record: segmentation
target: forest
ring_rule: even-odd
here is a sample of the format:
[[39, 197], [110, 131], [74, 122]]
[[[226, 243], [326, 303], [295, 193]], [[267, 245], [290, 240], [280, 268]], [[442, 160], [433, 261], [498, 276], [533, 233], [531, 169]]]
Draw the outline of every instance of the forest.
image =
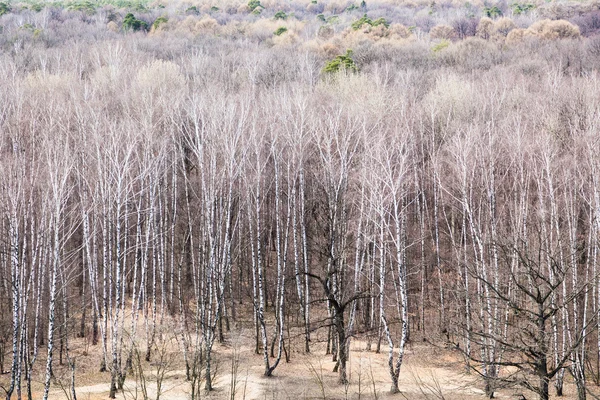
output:
[[[600, 385], [600, 2], [551, 0], [530, 2], [439, 0], [191, 0], [3, 1], [0, 9], [0, 396], [10, 399], [188, 399], [329, 398], [466, 399], [504, 397], [547, 400], [599, 398]], [[415, 373], [415, 362], [438, 363], [453, 377], [447, 382]]]

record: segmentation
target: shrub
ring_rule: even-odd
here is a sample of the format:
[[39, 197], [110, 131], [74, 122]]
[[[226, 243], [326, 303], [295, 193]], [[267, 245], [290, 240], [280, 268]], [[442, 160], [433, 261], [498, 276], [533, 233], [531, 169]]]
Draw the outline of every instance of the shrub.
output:
[[317, 19], [325, 23], [327, 22], [325, 16], [323, 14], [319, 14], [315, 17], [317, 17]]
[[457, 35], [453, 27], [446, 25], [438, 25], [434, 27], [433, 27], [430, 32], [430, 37], [433, 39], [445, 39], [449, 40], [451, 39], [455, 39]]
[[553, 40], [555, 39], [576, 38], [580, 37], [580, 31], [577, 26], [565, 20], [554, 20], [544, 19], [546, 20], [537, 21], [529, 27], [528, 32], [533, 34], [541, 38]]
[[29, 7], [32, 11], [39, 12], [43, 10], [44, 6], [44, 4], [42, 3], [32, 3]]
[[514, 3], [510, 5], [510, 6], [514, 15], [519, 15], [527, 13], [532, 10], [536, 7], [534, 4], [530, 3]]
[[381, 17], [372, 22], [372, 26], [383, 26], [387, 28], [388, 28], [390, 24], [389, 23], [385, 18]]
[[136, 31], [141, 30], [147, 30], [148, 26], [148, 24], [144, 21], [135, 18], [135, 17], [132, 13], [128, 13], [125, 17], [122, 24], [123, 28], [123, 29], [128, 30]]
[[389, 29], [390, 29], [392, 35], [404, 39], [408, 38], [412, 34], [411, 29], [401, 24], [395, 24], [391, 25]]
[[369, 42], [372, 40], [376, 41], [382, 38], [386, 38], [390, 36], [391, 30], [382, 25], [380, 25], [373, 27], [369, 26], [367, 29], [356, 31], [348, 31], [344, 33], [347, 38], [349, 34], [354, 36], [359, 42], [363, 41], [366, 38], [370, 38]]
[[460, 42], [451, 49], [453, 57], [457, 66], [461, 66], [468, 71], [477, 71], [479, 72], [487, 70], [503, 61], [501, 49], [496, 44], [477, 37], [470, 37]]
[[565, 20], [557, 20], [550, 23], [549, 27], [552, 31], [559, 39], [570, 38], [577, 38], [580, 36], [580, 32], [579, 28], [575, 25]]
[[332, 38], [334, 35], [334, 28], [329, 25], [322, 25], [324, 26], [320, 26], [317, 35], [320, 38], [326, 40]]
[[483, 11], [486, 16], [490, 18], [495, 18], [499, 17], [503, 15], [502, 11], [496, 6], [492, 6], [494, 7], [485, 7]]
[[71, 11], [80, 11], [85, 13], [89, 15], [94, 14], [96, 10], [96, 7], [92, 2], [88, 1], [76, 1], [78, 2], [73, 2], [68, 5], [67, 9]]
[[107, 23], [107, 27], [110, 31], [114, 32], [118, 32], [119, 30], [119, 28], [116, 22], [112, 21], [110, 21]]
[[450, 42], [448, 40], [444, 39], [432, 47], [432, 51], [435, 53], [437, 53], [445, 49], [449, 46]]
[[358, 20], [353, 22], [351, 25], [352, 29], [356, 30], [360, 29], [363, 25], [368, 25], [372, 27], [376, 27], [377, 26], [382, 25], [387, 28], [389, 27], [389, 22], [388, 22], [382, 17], [374, 21], [369, 18], [365, 13], [363, 17]]
[[42, 29], [37, 28], [33, 25], [29, 23], [25, 23], [19, 27], [19, 29], [31, 32], [32, 33], [34, 38], [38, 38], [42, 33], [43, 32]]
[[342, 71], [353, 72], [357, 72], [358, 69], [352, 57], [354, 51], [348, 49], [345, 55], [337, 55], [334, 59], [327, 62], [322, 71], [325, 73], [331, 74], [336, 73]]
[[274, 18], [276, 20], [285, 20], [289, 17], [288, 16], [284, 11], [277, 11], [279, 12], [275, 13]]
[[153, 30], [157, 30], [160, 26], [160, 25], [168, 22], [168, 18], [164, 16], [160, 16], [162, 17], [157, 18], [152, 25]]
[[511, 19], [506, 17], [502, 17], [495, 22], [494, 27], [494, 31], [500, 34], [505, 37], [507, 36], [510, 31], [516, 28], [515, 24]]
[[253, 12], [257, 10], [260, 12], [260, 9], [264, 9], [264, 8], [260, 2], [260, 0], [249, 0], [247, 4], [248, 7], [251, 12]]
[[522, 42], [527, 33], [527, 29], [515, 28], [509, 32], [506, 38], [506, 43], [509, 44], [516, 44]]
[[197, 7], [196, 6], [192, 6], [188, 8], [187, 7], [186, 12], [185, 10], [186, 14], [199, 15], [200, 13]]
[[9, 13], [11, 10], [10, 5], [4, 2], [0, 2], [0, 16]]
[[297, 45], [300, 41], [301, 39], [292, 31], [288, 31], [287, 33], [279, 36], [274, 36], [272, 40], [273, 45], [286, 47], [293, 46]]
[[353, 22], [351, 25], [352, 29], [357, 30], [361, 28], [364, 24], [372, 25], [372, 20], [365, 14], [363, 17], [358, 20]]
[[276, 29], [277, 30], [273, 33], [275, 36], [279, 36], [288, 31], [287, 27], [281, 26]]
[[486, 40], [490, 38], [493, 32], [494, 28], [494, 22], [488, 17], [482, 17], [479, 22], [477, 26], [476, 31], [477, 36], [481, 38]]
[[322, 54], [328, 58], [333, 58], [337, 56], [340, 52], [341, 51], [339, 47], [338, 43], [327, 42], [320, 46], [319, 50]]
[[215, 19], [208, 15], [204, 15], [202, 18], [198, 19], [192, 16], [189, 16], [179, 23], [178, 28], [180, 30], [188, 32], [194, 35], [200, 33], [209, 33], [214, 34], [218, 33], [219, 29], [219, 24]]

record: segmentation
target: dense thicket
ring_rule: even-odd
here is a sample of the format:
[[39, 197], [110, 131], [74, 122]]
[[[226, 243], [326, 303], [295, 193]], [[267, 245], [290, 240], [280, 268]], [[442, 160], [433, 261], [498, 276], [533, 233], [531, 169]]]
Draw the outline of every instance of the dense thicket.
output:
[[[228, 12], [192, 6], [133, 10], [110, 7], [9, 9], [0, 17], [0, 307], [0, 369], [7, 398], [30, 395], [32, 375], [42, 375], [47, 398], [57, 357], [78, 375], [69, 340], [82, 336], [101, 349], [97, 369], [110, 372], [113, 397], [140, 356], [149, 361], [160, 351], [159, 340], [168, 329], [176, 337], [194, 393], [200, 384], [212, 389], [212, 346], [251, 313], [256, 335], [256, 351], [264, 356], [265, 375], [271, 375], [283, 357], [290, 362], [289, 334], [301, 335], [308, 353], [315, 330], [328, 330], [327, 348], [336, 360], [341, 384], [347, 381], [346, 364], [350, 339], [360, 334], [372, 346], [389, 348], [391, 389], [396, 392], [405, 344], [417, 336], [452, 344], [464, 355], [465, 367], [483, 375], [488, 396], [507, 383], [521, 384], [547, 399], [551, 381], [559, 394], [566, 374], [571, 374], [583, 400], [589, 380], [600, 383], [600, 284], [599, 280], [600, 142], [599, 40], [580, 36], [594, 31], [591, 10], [583, 10], [573, 22], [536, 20], [526, 9], [514, 14], [519, 28], [490, 8], [470, 6], [458, 9], [493, 17], [462, 25], [406, 28], [411, 22], [400, 5], [387, 14], [383, 4], [367, 19], [362, 5], [335, 24], [313, 16], [334, 6], [309, 3], [295, 9], [256, 6], [266, 17], [238, 7]], [[308, 23], [283, 13], [303, 9]]]

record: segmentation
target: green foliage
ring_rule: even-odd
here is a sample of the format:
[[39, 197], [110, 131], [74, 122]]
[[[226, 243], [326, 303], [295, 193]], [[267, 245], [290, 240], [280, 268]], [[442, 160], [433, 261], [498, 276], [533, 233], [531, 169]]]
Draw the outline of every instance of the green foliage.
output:
[[364, 11], [366, 11], [367, 5], [365, 0], [362, 0], [360, 4], [360, 8]]
[[[115, 8], [126, 9], [132, 11], [140, 12], [144, 12], [148, 11], [148, 7], [147, 7], [149, 0], [90, 0], [97, 7], [99, 7], [107, 5], [111, 5]], [[157, 8], [161, 8], [160, 5], [156, 5]], [[56, 2], [52, 2], [53, 5], [56, 5]]]
[[342, 71], [353, 72], [357, 72], [358, 68], [355, 63], [352, 57], [354, 51], [348, 49], [345, 55], [340, 55], [336, 56], [333, 60], [328, 61], [322, 70], [323, 73], [331, 74], [336, 73]]
[[390, 23], [386, 21], [383, 17], [379, 18], [374, 21], [369, 18], [365, 13], [363, 17], [356, 21], [351, 24], [352, 29], [356, 30], [360, 29], [363, 25], [369, 25], [374, 27], [377, 26], [382, 25], [388, 28]]
[[147, 30], [148, 26], [146, 22], [135, 18], [135, 17], [132, 13], [128, 13], [125, 17], [123, 21], [123, 25], [122, 25], [124, 30], [133, 30], [131, 31]]
[[132, 7], [133, 10], [136, 11], [140, 12], [144, 12], [148, 11], [148, 8], [143, 3], [137, 2]]
[[253, 12], [257, 10], [258, 9], [260, 13], [260, 11], [261, 7], [263, 9], [265, 8], [261, 5], [260, 0], [249, 0], [247, 4], [248, 8]]
[[42, 3], [33, 3], [29, 5], [29, 9], [30, 9], [33, 11], [38, 12], [42, 11], [45, 5]]
[[483, 10], [484, 13], [487, 17], [492, 18], [496, 18], [502, 16], [502, 11], [496, 6], [492, 6], [494, 7], [485, 7]]
[[352, 4], [346, 8], [347, 13], [348, 12], [353, 11], [359, 9], [359, 5], [358, 7], [357, 5], [353, 3], [354, 4]]
[[185, 10], [185, 13], [188, 14], [199, 15], [200, 12], [196, 6], [191, 6]]
[[537, 7], [534, 4], [530, 3], [512, 3], [511, 6], [514, 15], [519, 15], [527, 13]]
[[367, 24], [372, 26], [372, 20], [365, 14], [363, 17], [358, 20], [353, 22], [351, 25], [351, 26], [353, 30], [357, 30], [361, 28], [363, 25]]
[[435, 53], [437, 53], [447, 48], [450, 44], [450, 43], [448, 40], [444, 39], [432, 47], [432, 51]]
[[11, 10], [11, 8], [9, 4], [4, 2], [0, 2], [0, 16], [9, 13]]
[[388, 29], [390, 24], [385, 18], [381, 17], [372, 22], [372, 26], [377, 26], [382, 25], [386, 27]]
[[220, 8], [216, 6], [211, 6], [210, 11], [212, 12], [216, 12], [220, 11]]
[[282, 26], [280, 27], [278, 27], [276, 31], [274, 33], [275, 36], [279, 36], [288, 31], [288, 29], [286, 27]]
[[315, 17], [319, 20], [325, 23], [327, 22], [327, 21], [324, 15], [323, 14], [319, 14]]
[[112, 5], [118, 8], [122, 8], [127, 9], [138, 12], [144, 12], [148, 10], [148, 5], [147, 7], [148, 0], [104, 0], [103, 3]]
[[42, 31], [42, 29], [37, 28], [33, 25], [28, 23], [24, 23], [26, 24], [21, 25], [19, 29], [28, 31], [32, 33], [35, 39], [41, 35]]
[[80, 11], [85, 13], [89, 15], [94, 14], [96, 10], [96, 5], [90, 1], [86, 0], [82, 0], [84, 1], [77, 1], [69, 3], [66, 8], [71, 11]]
[[[151, 0], [83, 0], [73, 0], [65, 3], [66, 5], [80, 3], [91, 3], [95, 8], [100, 7], [106, 5], [110, 5], [119, 8], [126, 9], [139, 12], [143, 12], [148, 10], [148, 4]], [[61, 1], [54, 1], [50, 2], [46, 1], [45, 3], [49, 3], [55, 7], [60, 8], [62, 3]], [[164, 4], [157, 4], [155, 8], [164, 8]], [[44, 1], [41, 2], [43, 5]]]
[[[125, 9], [135, 12], [147, 12], [149, 9], [149, 4], [151, 0], [51, 0], [23, 0], [19, 2], [23, 9], [29, 9], [38, 12], [42, 10], [47, 6], [59, 9], [61, 8], [72, 11], [82, 11], [88, 13], [93, 13], [100, 7], [110, 5], [116, 8]], [[165, 4], [153, 2], [153, 8], [161, 9], [165, 8]], [[3, 0], [0, 4], [4, 3], [9, 6], [11, 1], [7, 0]]]
[[311, 0], [311, 4], [317, 4], [317, 0]]
[[289, 17], [288, 16], [284, 11], [277, 11], [279, 12], [275, 13], [274, 18], [276, 20], [285, 20]]
[[326, 21], [328, 23], [335, 24], [339, 22], [339, 16], [335, 15], [328, 17]]
[[158, 29], [161, 24], [166, 23], [168, 22], [168, 18], [164, 16], [162, 16], [158, 18], [153, 22], [152, 26], [154, 30]]

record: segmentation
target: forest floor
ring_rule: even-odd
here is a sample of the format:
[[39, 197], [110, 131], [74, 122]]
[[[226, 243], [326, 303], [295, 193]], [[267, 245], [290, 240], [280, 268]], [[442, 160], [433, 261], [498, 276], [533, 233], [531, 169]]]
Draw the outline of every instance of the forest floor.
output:
[[[337, 373], [332, 372], [334, 365], [330, 355], [325, 355], [324, 337], [314, 336], [310, 355], [302, 352], [302, 337], [295, 337], [289, 345], [291, 351], [289, 364], [283, 358], [272, 377], [261, 376], [264, 370], [262, 355], [255, 354], [253, 331], [245, 330], [222, 344], [216, 343], [214, 348], [216, 363], [215, 390], [207, 394], [202, 390], [201, 399], [313, 399], [447, 399], [484, 399], [483, 383], [476, 373], [466, 374], [462, 357], [458, 351], [436, 346], [430, 343], [420, 342], [409, 345], [400, 375], [400, 394], [389, 395], [390, 383], [387, 362], [388, 346], [382, 342], [381, 352], [377, 355], [374, 344], [371, 350], [366, 350], [367, 343], [359, 339], [352, 340], [348, 369], [351, 384], [345, 386], [337, 383]], [[110, 376], [108, 372], [98, 373], [101, 345], [90, 346], [81, 339], [71, 342], [73, 354], [78, 354], [76, 360], [76, 394], [78, 400], [93, 400], [108, 399]], [[162, 384], [160, 399], [171, 400], [190, 400], [190, 385], [182, 368], [175, 342], [171, 343], [163, 363], [165, 375]], [[65, 367], [58, 367], [49, 398], [73, 400], [68, 392], [71, 374]], [[124, 390], [117, 394], [117, 399], [144, 399], [141, 385], [131, 373], [124, 385]], [[157, 399], [157, 361], [144, 365], [148, 399]], [[526, 399], [536, 399], [535, 395], [520, 388], [506, 388], [498, 391], [495, 398], [520, 399], [523, 394]], [[36, 375], [34, 398], [41, 399], [43, 372]], [[563, 399], [576, 399], [574, 385], [567, 381]], [[1, 379], [3, 385], [10, 374], [6, 374]], [[235, 354], [240, 362], [233, 362]], [[178, 355], [170, 359], [168, 354]]]
[[[301, 399], [337, 399], [458, 400], [485, 399], [483, 380], [476, 372], [466, 373], [464, 359], [460, 351], [429, 335], [425, 341], [418, 331], [413, 334], [413, 340], [407, 347], [399, 378], [400, 393], [391, 395], [388, 362], [388, 344], [383, 339], [380, 352], [376, 353], [376, 342], [369, 347], [365, 336], [358, 336], [351, 341], [350, 354], [347, 367], [350, 384], [345, 386], [338, 383], [338, 374], [333, 371], [335, 364], [330, 355], [326, 355], [327, 329], [322, 327], [311, 334], [311, 353], [304, 353], [304, 337], [299, 327], [291, 328], [291, 335], [286, 335], [286, 346], [291, 360], [285, 362], [285, 354], [271, 377], [264, 377], [263, 355], [255, 353], [255, 336], [250, 312], [240, 313], [237, 325], [226, 334], [224, 343], [215, 342], [213, 350], [214, 390], [209, 393], [202, 390], [198, 399], [258, 400]], [[148, 397], [144, 396], [139, 374], [129, 372], [122, 391], [117, 392], [117, 400], [157, 400], [157, 382], [161, 381], [160, 400], [189, 400], [191, 389], [186, 373], [180, 345], [176, 339], [177, 321], [166, 317], [164, 326], [170, 327], [157, 332], [152, 362], [144, 362], [146, 333], [144, 323], [140, 322], [137, 329], [139, 363]], [[111, 376], [109, 372], [99, 372], [102, 355], [102, 344], [92, 345], [89, 333], [86, 338], [69, 339], [70, 356], [75, 362], [75, 383], [77, 400], [108, 400]], [[49, 396], [50, 400], [74, 400], [70, 393], [71, 373], [65, 356], [61, 361], [60, 343], [56, 343], [54, 357], [54, 375]], [[41, 347], [32, 379], [33, 399], [42, 399], [45, 366], [45, 347]], [[494, 397], [502, 399], [536, 399], [536, 395], [519, 387], [498, 389]], [[567, 372], [563, 400], [576, 399], [575, 388]], [[0, 375], [0, 389], [8, 386], [10, 372]], [[600, 389], [589, 379], [590, 390], [597, 396]], [[27, 397], [23, 382], [23, 398]], [[163, 380], [157, 379], [161, 372], [164, 376]], [[560, 399], [552, 393], [551, 399]]]

